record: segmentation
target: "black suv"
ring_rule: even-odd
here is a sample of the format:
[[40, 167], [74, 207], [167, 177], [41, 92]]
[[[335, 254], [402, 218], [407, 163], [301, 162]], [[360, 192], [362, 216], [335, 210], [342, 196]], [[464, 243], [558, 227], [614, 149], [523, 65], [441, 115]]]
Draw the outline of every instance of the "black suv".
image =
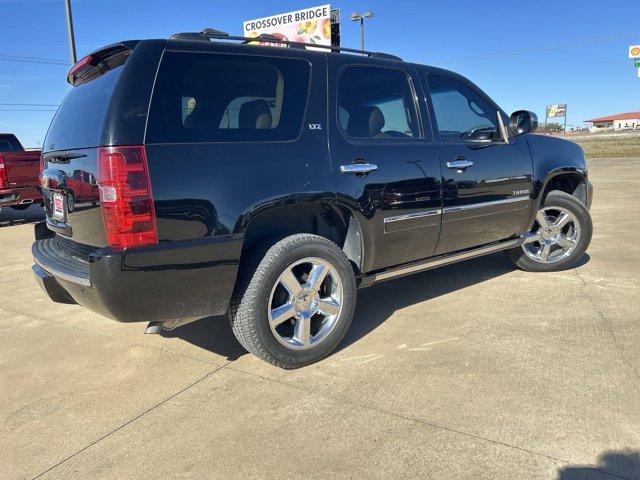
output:
[[[37, 225], [33, 251], [35, 276], [53, 301], [79, 304], [120, 322], [150, 322], [147, 332], [171, 329], [192, 320], [226, 313], [240, 344], [260, 358], [286, 369], [302, 366], [323, 358], [337, 346], [349, 327], [356, 304], [356, 289], [387, 279], [503, 250], [520, 268], [534, 272], [568, 269], [584, 254], [592, 236], [589, 208], [592, 192], [583, 151], [573, 143], [532, 133], [538, 124], [534, 114], [520, 110], [509, 117], [473, 83], [450, 71], [406, 62], [392, 55], [343, 49], [307, 50], [304, 45], [271, 38], [260, 39], [289, 48], [251, 44], [253, 40], [206, 31], [159, 40], [128, 41], [102, 48], [78, 62], [67, 75], [72, 88], [55, 115], [44, 142], [40, 183], [45, 197], [46, 221]], [[98, 181], [94, 196], [69, 208], [69, 182], [77, 170]]]

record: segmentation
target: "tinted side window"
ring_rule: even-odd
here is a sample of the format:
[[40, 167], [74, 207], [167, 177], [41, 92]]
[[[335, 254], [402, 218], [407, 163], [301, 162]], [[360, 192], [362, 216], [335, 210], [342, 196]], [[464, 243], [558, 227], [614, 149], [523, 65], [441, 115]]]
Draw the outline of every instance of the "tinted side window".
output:
[[462, 83], [446, 77], [429, 75], [427, 79], [439, 134], [441, 140], [450, 141], [492, 139], [498, 134], [496, 110], [492, 107], [477, 93]]
[[217, 142], [274, 141], [293, 140], [299, 136], [306, 106], [310, 72], [310, 64], [304, 60], [231, 55], [168, 52], [164, 56], [153, 95], [146, 141], [166, 143], [177, 142]]
[[338, 126], [346, 136], [354, 138], [385, 139], [393, 138], [404, 139], [416, 138], [420, 136], [413, 94], [407, 75], [402, 71], [384, 68], [352, 66], [345, 69], [340, 75], [338, 85]]

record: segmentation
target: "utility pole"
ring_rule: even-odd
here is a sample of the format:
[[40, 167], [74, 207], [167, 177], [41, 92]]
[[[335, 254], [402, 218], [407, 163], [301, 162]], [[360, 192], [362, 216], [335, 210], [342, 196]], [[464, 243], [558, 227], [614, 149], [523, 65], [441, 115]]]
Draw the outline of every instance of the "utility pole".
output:
[[66, 19], [68, 36], [69, 45], [71, 60], [72, 64], [76, 64], [77, 60], [74, 32], [71, 4], [71, 0], [64, 0], [65, 4]]
[[368, 11], [363, 14], [358, 13], [360, 12], [355, 12], [351, 14], [350, 19], [352, 21], [359, 21], [360, 25], [361, 49], [364, 55], [365, 46], [364, 23], [364, 18], [371, 18], [375, 15], [372, 11]]

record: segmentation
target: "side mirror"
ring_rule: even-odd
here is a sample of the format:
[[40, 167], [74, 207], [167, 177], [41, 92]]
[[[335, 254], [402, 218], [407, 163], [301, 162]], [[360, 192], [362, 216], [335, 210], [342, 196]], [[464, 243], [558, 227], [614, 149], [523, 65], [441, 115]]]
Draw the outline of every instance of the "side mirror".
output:
[[535, 132], [538, 126], [538, 119], [536, 114], [532, 112], [524, 110], [520, 110], [511, 114], [509, 121], [510, 130], [516, 135], [518, 135]]

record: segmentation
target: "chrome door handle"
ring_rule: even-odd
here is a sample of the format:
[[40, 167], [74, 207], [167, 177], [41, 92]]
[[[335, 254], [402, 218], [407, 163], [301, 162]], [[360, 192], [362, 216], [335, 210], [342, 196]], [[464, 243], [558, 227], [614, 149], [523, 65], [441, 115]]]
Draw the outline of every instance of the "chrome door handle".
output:
[[472, 161], [464, 160], [458, 160], [454, 161], [450, 161], [446, 163], [446, 164], [448, 168], [461, 170], [470, 167], [474, 164]]
[[340, 173], [346, 173], [363, 174], [368, 173], [374, 171], [378, 169], [377, 165], [369, 163], [351, 163], [353, 164], [341, 165], [340, 168]]

